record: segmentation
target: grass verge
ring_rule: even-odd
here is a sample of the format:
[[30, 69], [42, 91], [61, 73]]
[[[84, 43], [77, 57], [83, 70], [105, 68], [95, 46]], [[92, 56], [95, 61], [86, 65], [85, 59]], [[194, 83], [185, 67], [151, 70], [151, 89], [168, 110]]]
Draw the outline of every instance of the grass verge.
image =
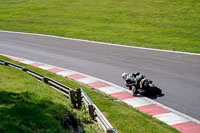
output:
[[[98, 107], [103, 113], [116, 130], [120, 133], [130, 133], [134, 132], [141, 133], [161, 133], [159, 132], [166, 133], [178, 133], [177, 130], [157, 120], [150, 116], [138, 111], [130, 106], [107, 95], [98, 91], [92, 89], [87, 86], [80, 84], [76, 82], [48, 72], [40, 69], [22, 64], [18, 62], [11, 61], [11, 60], [4, 57], [0, 56], [0, 59], [15, 63], [37, 72], [41, 74], [49, 77], [70, 87], [74, 89], [79, 88], [83, 88], [92, 100]], [[42, 86], [47, 87], [47, 85], [41, 83], [29, 76], [20, 71], [20, 73], [22, 76], [23, 84], [20, 84], [20, 82], [17, 82], [20, 86], [18, 89], [14, 87], [6, 87], [11, 83], [4, 83], [5, 79], [1, 75], [0, 80], [0, 92], [10, 90], [7, 92], [18, 91], [25, 86], [23, 85], [28, 85], [30, 87], [25, 87], [26, 91], [21, 94], [29, 92], [31, 94], [26, 94], [33, 99], [39, 103], [38, 111], [41, 105], [41, 108], [45, 108], [45, 101], [49, 100], [51, 107], [49, 108], [57, 112], [61, 112], [63, 111], [56, 109], [58, 105], [62, 105], [62, 107], [68, 106], [68, 101], [63, 96], [59, 95], [58, 97], [54, 97], [51, 93], [55, 93], [54, 90], [48, 88], [49, 92], [47, 93], [41, 94], [41, 90], [47, 92], [41, 88], [35, 88], [30, 84], [28, 83], [27, 79], [29, 78], [33, 80], [36, 85], [42, 84]], [[13, 68], [8, 68], [4, 66], [0, 66], [0, 72], [4, 71], [4, 75], [8, 75], [9, 78], [7, 80], [14, 76], [16, 76], [10, 73], [14, 71], [16, 72], [20, 70], [11, 70]], [[77, 118], [83, 121], [90, 121], [82, 113], [78, 113]], [[89, 132], [93, 132], [95, 130], [90, 128], [84, 129]], [[32, 114], [32, 112], [37, 115], [40, 115], [37, 112], [31, 111], [28, 116]], [[5, 109], [4, 100], [0, 105], [0, 110], [2, 105]], [[39, 97], [32, 95], [32, 93], [38, 93]], [[13, 112], [9, 115], [15, 116], [15, 112]], [[14, 102], [20, 102], [21, 96], [18, 101]], [[15, 80], [11, 81], [16, 84]], [[42, 122], [40, 126], [44, 126]], [[41, 97], [44, 95], [45, 99]], [[0, 128], [2, 125], [0, 121]], [[3, 70], [7, 68], [9, 70]], [[55, 105], [51, 105], [53, 102]], [[40, 103], [40, 98], [42, 100]], [[54, 115], [56, 113], [53, 111]], [[60, 101], [64, 101], [63, 103]], [[19, 92], [14, 92], [17, 93]], [[74, 111], [77, 112], [79, 111]], [[48, 117], [48, 112], [47, 115]]]
[[90, 118], [87, 112], [83, 109], [78, 111], [72, 108], [72, 106], [67, 98], [50, 87], [42, 82], [38, 82], [35, 78], [22, 71], [9, 67], [0, 65], [0, 132], [2, 133], [7, 132], [5, 133], [31, 132], [29, 133], [37, 132], [37, 133], [41, 132], [50, 133], [54, 132], [56, 133], [79, 132], [102, 132], [102, 130], [99, 130], [98, 125], [94, 124]]
[[182, 1], [178, 0], [169, 0], [167, 1], [161, 0], [94, 0], [30, 0], [0, 0], [0, 29], [5, 30], [26, 32], [46, 34], [53, 35], [99, 41], [129, 45], [155, 48], [189, 52], [200, 53], [200, 2], [193, 0], [186, 0]]

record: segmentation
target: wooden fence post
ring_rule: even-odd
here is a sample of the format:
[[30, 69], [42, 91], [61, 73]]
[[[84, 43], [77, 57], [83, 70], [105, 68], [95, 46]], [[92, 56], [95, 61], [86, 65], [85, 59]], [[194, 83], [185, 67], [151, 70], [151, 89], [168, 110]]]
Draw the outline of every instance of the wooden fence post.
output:
[[29, 70], [26, 68], [22, 68], [22, 71], [27, 72]]
[[43, 77], [43, 79], [42, 79], [44, 83], [48, 84], [48, 78], [47, 77]]
[[74, 108], [76, 108], [75, 95], [75, 94], [74, 90], [70, 90], [69, 93], [69, 97], [72, 104]]
[[9, 63], [8, 62], [4, 62], [4, 65], [7, 66], [8, 66]]
[[94, 116], [94, 108], [92, 104], [89, 104], [88, 107], [89, 114], [92, 119], [94, 120], [95, 119]]
[[76, 108], [80, 109], [82, 105], [82, 102], [81, 89], [80, 88], [76, 89], [77, 96], [76, 94], [77, 101], [77, 105], [78, 107]]
[[107, 128], [106, 133], [113, 133], [113, 130], [112, 129], [108, 129]]

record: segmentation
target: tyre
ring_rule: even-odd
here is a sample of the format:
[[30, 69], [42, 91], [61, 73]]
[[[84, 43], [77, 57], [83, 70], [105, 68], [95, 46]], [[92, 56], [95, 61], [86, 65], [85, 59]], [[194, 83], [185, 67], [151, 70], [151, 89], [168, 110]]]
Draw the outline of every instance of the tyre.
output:
[[152, 94], [155, 95], [161, 95], [162, 94], [162, 90], [157, 87], [154, 85], [150, 85], [150, 88], [148, 89], [150, 89]]

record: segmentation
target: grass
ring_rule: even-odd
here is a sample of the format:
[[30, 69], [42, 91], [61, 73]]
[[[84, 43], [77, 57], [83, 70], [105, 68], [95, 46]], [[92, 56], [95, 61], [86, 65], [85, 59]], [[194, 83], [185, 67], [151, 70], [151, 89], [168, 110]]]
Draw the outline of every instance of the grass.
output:
[[183, 1], [177, 0], [116, 0], [52, 0], [0, 0], [0, 29], [5, 30], [26, 32], [46, 34], [53, 35], [99, 41], [121, 44], [128, 45], [147, 47], [162, 49], [200, 53], [200, 2], [193, 0], [185, 0]]
[[[123, 102], [119, 101], [114, 98], [86, 86], [77, 82], [68, 79], [40, 69], [22, 64], [18, 62], [11, 61], [11, 60], [4, 57], [0, 56], [0, 60], [1, 59], [18, 64], [32, 70], [56, 80], [74, 89], [79, 88], [83, 88], [92, 100], [103, 113], [115, 129], [120, 133], [130, 133], [134, 132], [139, 133], [178, 133], [177, 130], [167, 125], [162, 122], [157, 120], [152, 117], [137, 110], [128, 105]], [[52, 107], [48, 107], [57, 112], [63, 110], [56, 107], [62, 104], [61, 108], [65, 106], [62, 105], [63, 103], [66, 107], [68, 105], [68, 101], [60, 95], [58, 97], [50, 96], [54, 91], [48, 88], [49, 92], [44, 94], [41, 94], [43, 88], [32, 87], [33, 83], [28, 83], [27, 79], [31, 79], [35, 81], [33, 82], [38, 85], [42, 84], [42, 86], [47, 87], [47, 85], [41, 83], [29, 76], [20, 71], [21, 75], [23, 75], [22, 80], [25, 82], [19, 82], [20, 86], [22, 86], [17, 89], [12, 87], [7, 87], [8, 83], [4, 83], [4, 79], [1, 74], [0, 81], [0, 91], [6, 91], [13, 93], [13, 91], [19, 95], [27, 95], [39, 104], [38, 108], [37, 106], [38, 111], [41, 110], [40, 108], [44, 109], [48, 106], [44, 106], [49, 102], [46, 103], [46, 101], [51, 101], [49, 105]], [[19, 70], [14, 70], [10, 68], [4, 66], [0, 66], [0, 71], [9, 76], [6, 80], [10, 79], [16, 76], [11, 73], [13, 70], [16, 74]], [[85, 122], [89, 121], [88, 118], [80, 113], [78, 113], [77, 118], [82, 121]], [[4, 105], [4, 100], [3, 103], [0, 97], [1, 104], [0, 102], [0, 111], [2, 106], [6, 110], [10, 108]], [[31, 116], [33, 112], [37, 116], [40, 112], [30, 111], [27, 116]], [[18, 114], [17, 116], [14, 110], [13, 112], [9, 113], [14, 117], [20, 118]], [[91, 125], [90, 127], [85, 129], [89, 132], [93, 132]], [[21, 90], [23, 87], [26, 90], [22, 92], [15, 92]], [[43, 117], [49, 116], [46, 110]], [[39, 127], [43, 127], [45, 123], [41, 123]], [[0, 130], [3, 126], [0, 120]], [[31, 94], [38, 93], [39, 97]], [[14, 101], [17, 103], [20, 102], [21, 96], [18, 101]], [[12, 82], [16, 83], [18, 81], [12, 80]], [[24, 87], [24, 84], [28, 85], [28, 87]], [[44, 98], [40, 96], [45, 94]], [[25, 106], [28, 107], [29, 103]], [[26, 120], [30, 120], [27, 117]], [[46, 92], [46, 88], [44, 91]], [[12, 95], [9, 97], [13, 97]], [[9, 105], [12, 106], [13, 104]], [[27, 125], [30, 126], [31, 124]], [[54, 132], [54, 130], [51, 131]], [[79, 111], [74, 111], [77, 112]], [[11, 120], [6, 120], [9, 121]]]
[[0, 75], [1, 73], [0, 80], [0, 132], [2, 133], [6, 132], [7, 133], [19, 133], [23, 132], [32, 133], [54, 133], [52, 132], [59, 133], [65, 133], [72, 132], [73, 128], [76, 132], [80, 131], [89, 132], [102, 132], [102, 130], [99, 130], [98, 125], [94, 124], [90, 118], [87, 112], [83, 109], [79, 111], [72, 108], [68, 99], [42, 82], [38, 82], [35, 78], [23, 72], [13, 68], [4, 66], [0, 66]]

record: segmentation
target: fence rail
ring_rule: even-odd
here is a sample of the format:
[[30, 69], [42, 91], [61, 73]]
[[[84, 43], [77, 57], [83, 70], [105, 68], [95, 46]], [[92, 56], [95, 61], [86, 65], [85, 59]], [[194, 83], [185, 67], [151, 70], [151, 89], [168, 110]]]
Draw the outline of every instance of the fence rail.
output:
[[104, 116], [100, 110], [98, 108], [91, 100], [88, 96], [83, 89], [81, 89], [83, 101], [85, 104], [85, 106], [89, 113], [91, 118], [94, 120], [95, 120], [99, 123], [106, 133], [117, 133], [112, 126]]
[[88, 111], [91, 118], [99, 123], [103, 130], [107, 133], [117, 133], [102, 113], [98, 108], [91, 100], [86, 93], [85, 93], [83, 89], [78, 89], [74, 90], [52, 79], [48, 77], [46, 77], [28, 69], [23, 67], [6, 61], [0, 60], [0, 65], [3, 65], [12, 67], [23, 71], [33, 76], [39, 80], [45, 83], [50, 85], [52, 87], [66, 96], [71, 102], [74, 108], [79, 109], [81, 108], [82, 104], [82, 102], [84, 102], [85, 107], [87, 111]]

